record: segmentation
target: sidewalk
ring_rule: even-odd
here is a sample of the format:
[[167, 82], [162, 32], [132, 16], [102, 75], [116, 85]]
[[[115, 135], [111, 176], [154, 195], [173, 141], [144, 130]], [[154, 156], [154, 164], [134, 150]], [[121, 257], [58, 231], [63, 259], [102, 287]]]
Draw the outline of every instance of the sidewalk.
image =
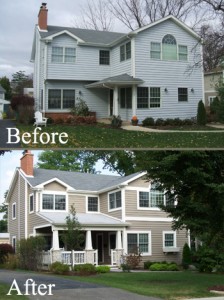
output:
[[195, 298], [191, 299], [187, 298], [189, 299], [183, 299], [186, 300], [224, 300], [224, 295], [222, 296], [214, 297], [200, 298]]

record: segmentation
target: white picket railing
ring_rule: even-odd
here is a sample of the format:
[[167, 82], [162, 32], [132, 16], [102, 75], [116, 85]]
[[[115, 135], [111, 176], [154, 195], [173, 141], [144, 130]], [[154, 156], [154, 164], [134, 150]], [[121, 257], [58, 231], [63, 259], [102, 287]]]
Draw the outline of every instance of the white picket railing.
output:
[[111, 265], [113, 266], [117, 264], [116, 259], [116, 250], [111, 249]]
[[43, 251], [42, 254], [42, 264], [45, 265], [50, 265], [52, 262], [52, 258], [50, 250], [48, 251]]

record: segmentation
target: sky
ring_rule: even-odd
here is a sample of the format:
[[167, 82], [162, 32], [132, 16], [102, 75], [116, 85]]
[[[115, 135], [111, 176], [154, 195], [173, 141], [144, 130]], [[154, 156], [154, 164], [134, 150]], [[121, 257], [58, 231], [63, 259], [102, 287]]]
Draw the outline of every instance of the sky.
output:
[[[7, 1], [0, 0], [0, 16], [1, 14], [0, 23], [0, 77], [5, 76], [11, 79], [11, 75], [19, 71], [24, 71], [28, 75], [33, 73], [33, 65], [30, 61], [31, 52], [33, 40], [35, 24], [37, 24], [37, 19], [40, 7], [43, 1], [47, 3], [48, 11], [48, 24], [52, 25], [73, 27], [74, 19], [81, 20], [81, 8], [87, 0], [49, 0], [45, 1], [37, 0], [5, 0]], [[117, 27], [113, 30], [124, 32]]]

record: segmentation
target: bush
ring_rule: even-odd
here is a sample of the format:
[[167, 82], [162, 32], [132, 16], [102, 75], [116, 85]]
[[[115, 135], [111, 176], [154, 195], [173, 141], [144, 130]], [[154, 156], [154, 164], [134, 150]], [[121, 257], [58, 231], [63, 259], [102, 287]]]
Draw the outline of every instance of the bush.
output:
[[77, 103], [75, 105], [71, 110], [71, 114], [73, 115], [80, 116], [89, 116], [90, 113], [89, 108], [85, 101], [83, 99], [79, 98]]
[[152, 264], [149, 268], [149, 270], [154, 271], [177, 271], [179, 270], [177, 264], [175, 263], [160, 262]]
[[4, 264], [4, 268], [6, 269], [13, 270], [18, 268], [19, 263], [17, 255], [8, 253], [8, 255], [6, 257]]
[[188, 268], [192, 261], [191, 256], [191, 251], [187, 243], [185, 243], [183, 248], [182, 259], [182, 265], [184, 269], [188, 269]]
[[16, 117], [17, 115], [17, 120], [21, 123], [28, 124], [33, 123], [34, 119], [34, 99], [35, 98], [24, 95], [18, 95], [20, 96], [16, 96], [12, 97], [11, 104], [12, 109], [16, 112], [17, 112]]
[[144, 269], [148, 270], [151, 265], [155, 263], [151, 261], [147, 261], [145, 262], [144, 263]]
[[27, 239], [21, 239], [18, 244], [18, 254], [20, 266], [22, 269], [31, 270], [35, 271], [39, 269], [42, 264], [42, 252], [45, 247], [45, 240], [42, 236], [39, 236], [35, 237], [31, 237]]
[[114, 128], [120, 128], [122, 124], [122, 121], [120, 116], [119, 115], [117, 116], [114, 115], [112, 118], [111, 122], [111, 126]]
[[121, 264], [122, 271], [125, 272], [130, 272], [131, 268], [128, 264]]
[[95, 268], [97, 273], [109, 273], [110, 271], [110, 267], [108, 266], [98, 266], [96, 267]]
[[63, 273], [69, 272], [69, 266], [60, 262], [57, 261], [55, 262], [50, 265], [50, 271], [54, 273], [55, 274], [65, 274]]
[[7, 259], [7, 255], [9, 254], [13, 254], [14, 252], [14, 251], [13, 247], [9, 244], [5, 243], [6, 244], [2, 243], [4, 244], [0, 244], [0, 263], [3, 264], [4, 264]]
[[219, 271], [224, 270], [224, 255], [218, 251], [208, 247], [205, 245], [206, 246], [201, 246], [196, 253], [196, 260], [197, 266], [200, 272], [206, 272]]
[[158, 118], [157, 120], [156, 118], [155, 125], [158, 126], [164, 126], [165, 122], [164, 119], [160, 118]]
[[87, 263], [85, 264], [79, 265], [75, 265], [73, 269], [74, 271], [79, 273], [81, 275], [88, 275], [95, 274], [96, 272], [96, 267], [94, 265]]
[[152, 117], [148, 117], [142, 121], [142, 125], [145, 127], [150, 126], [154, 126], [155, 124], [155, 122], [153, 118]]
[[204, 104], [202, 100], [200, 100], [198, 104], [197, 115], [197, 124], [200, 125], [205, 125], [207, 123], [207, 119], [206, 112]]

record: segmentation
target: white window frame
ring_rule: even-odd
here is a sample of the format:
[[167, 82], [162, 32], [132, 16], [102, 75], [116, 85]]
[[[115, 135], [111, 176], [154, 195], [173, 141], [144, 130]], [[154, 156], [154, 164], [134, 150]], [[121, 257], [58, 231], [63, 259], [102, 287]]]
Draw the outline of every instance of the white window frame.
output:
[[148, 252], [144, 252], [142, 253], [141, 251], [141, 255], [144, 256], [151, 256], [152, 254], [152, 246], [151, 235], [151, 231], [126, 231], [126, 237], [127, 245], [126, 243], [127, 254], [128, 252], [128, 234], [137, 234], [137, 247], [139, 247], [139, 234], [148, 234]]
[[[156, 86], [152, 86], [150, 87], [149, 88], [149, 109], [154, 109], [152, 110], [157, 109], [163, 108], [162, 107], [162, 91], [161, 87]], [[155, 89], [155, 88], [160, 90], [160, 98], [159, 96], [160, 102], [159, 101], [160, 105], [161, 106], [154, 106], [156, 107], [151, 106], [151, 98], [159, 98], [157, 97], [151, 97], [151, 89]]]
[[[121, 210], [122, 208], [122, 203], [123, 203], [122, 198], [122, 191], [120, 189], [116, 189], [118, 190], [115, 190], [111, 192], [108, 193], [108, 210], [109, 212], [114, 211]], [[114, 194], [118, 192], [120, 192], [121, 194], [121, 205], [120, 207], [116, 207], [111, 209], [110, 206], [110, 194]]]
[[[17, 206], [16, 208], [17, 204], [15, 201], [13, 204], [12, 202], [12, 220], [16, 220], [16, 212], [17, 208], [16, 210]], [[14, 213], [15, 211], [15, 215]], [[15, 208], [15, 209], [14, 210], [14, 208]]]
[[[65, 108], [63, 107], [64, 95], [64, 91], [68, 91], [66, 90], [73, 91], [74, 93], [74, 105], [75, 107], [76, 99], [76, 89], [68, 88], [49, 88], [47, 94], [47, 106], [49, 111], [68, 111], [71, 109], [69, 108]], [[49, 105], [49, 101], [50, 97], [49, 96], [50, 90], [57, 90], [59, 91], [60, 89], [60, 108], [50, 108]]]
[[[146, 207], [141, 207], [140, 204], [140, 192], [145, 192], [149, 193], [149, 205], [151, 205], [151, 183], [149, 187], [150, 188], [138, 188], [137, 191], [137, 209], [140, 210], [149, 210], [160, 211], [162, 210], [158, 207], [150, 207], [152, 206]], [[164, 193], [163, 204], [166, 205], [166, 199], [165, 190]]]
[[[33, 193], [29, 195], [29, 212], [30, 214], [34, 213], [34, 205], [35, 207], [34, 198], [34, 193]], [[31, 197], [33, 197], [33, 210], [30, 210], [30, 202], [31, 204], [30, 200], [31, 202]]]
[[[174, 231], [163, 231], [163, 248], [175, 248], [177, 247], [176, 238], [176, 232]], [[168, 234], [172, 234], [173, 236], [173, 240], [174, 244], [171, 246], [166, 246], [165, 243], [165, 235]]]
[[[86, 213], [96, 213], [100, 212], [100, 205], [99, 196], [93, 195], [87, 195], [86, 198]], [[97, 207], [98, 205], [98, 210], [96, 211], [89, 211], [88, 208], [88, 203], [89, 197], [97, 198], [98, 200]]]
[[[76, 62], [76, 55], [77, 57], [76, 52], [77, 51], [76, 47], [66, 47], [58, 46], [54, 45], [53, 47], [52, 45], [51, 58], [51, 63], [56, 64], [75, 64]], [[62, 61], [53, 61], [53, 48], [60, 48], [62, 49], [62, 53], [61, 58], [62, 56]], [[75, 49], [75, 56], [71, 56], [74, 57], [74, 61], [73, 62], [69, 62], [65, 60], [66, 56], [66, 49]]]
[[[123, 62], [127, 60], [131, 59], [132, 55], [132, 46], [131, 41], [125, 43], [121, 45], [120, 46], [120, 62]], [[127, 57], [127, 44], [129, 44], [130, 42], [130, 47], [131, 55], [128, 59]], [[121, 59], [121, 47], [124, 47], [124, 59]]]
[[[68, 197], [66, 193], [65, 192], [49, 191], [43, 191], [41, 194], [41, 204], [40, 211], [43, 212], [68, 212]], [[54, 201], [53, 205], [54, 209], [43, 209], [43, 196], [44, 194], [51, 195], [53, 195], [54, 197]], [[55, 199], [55, 195], [58, 195], [65, 196], [65, 203], [66, 209], [64, 210], [55, 210]]]

